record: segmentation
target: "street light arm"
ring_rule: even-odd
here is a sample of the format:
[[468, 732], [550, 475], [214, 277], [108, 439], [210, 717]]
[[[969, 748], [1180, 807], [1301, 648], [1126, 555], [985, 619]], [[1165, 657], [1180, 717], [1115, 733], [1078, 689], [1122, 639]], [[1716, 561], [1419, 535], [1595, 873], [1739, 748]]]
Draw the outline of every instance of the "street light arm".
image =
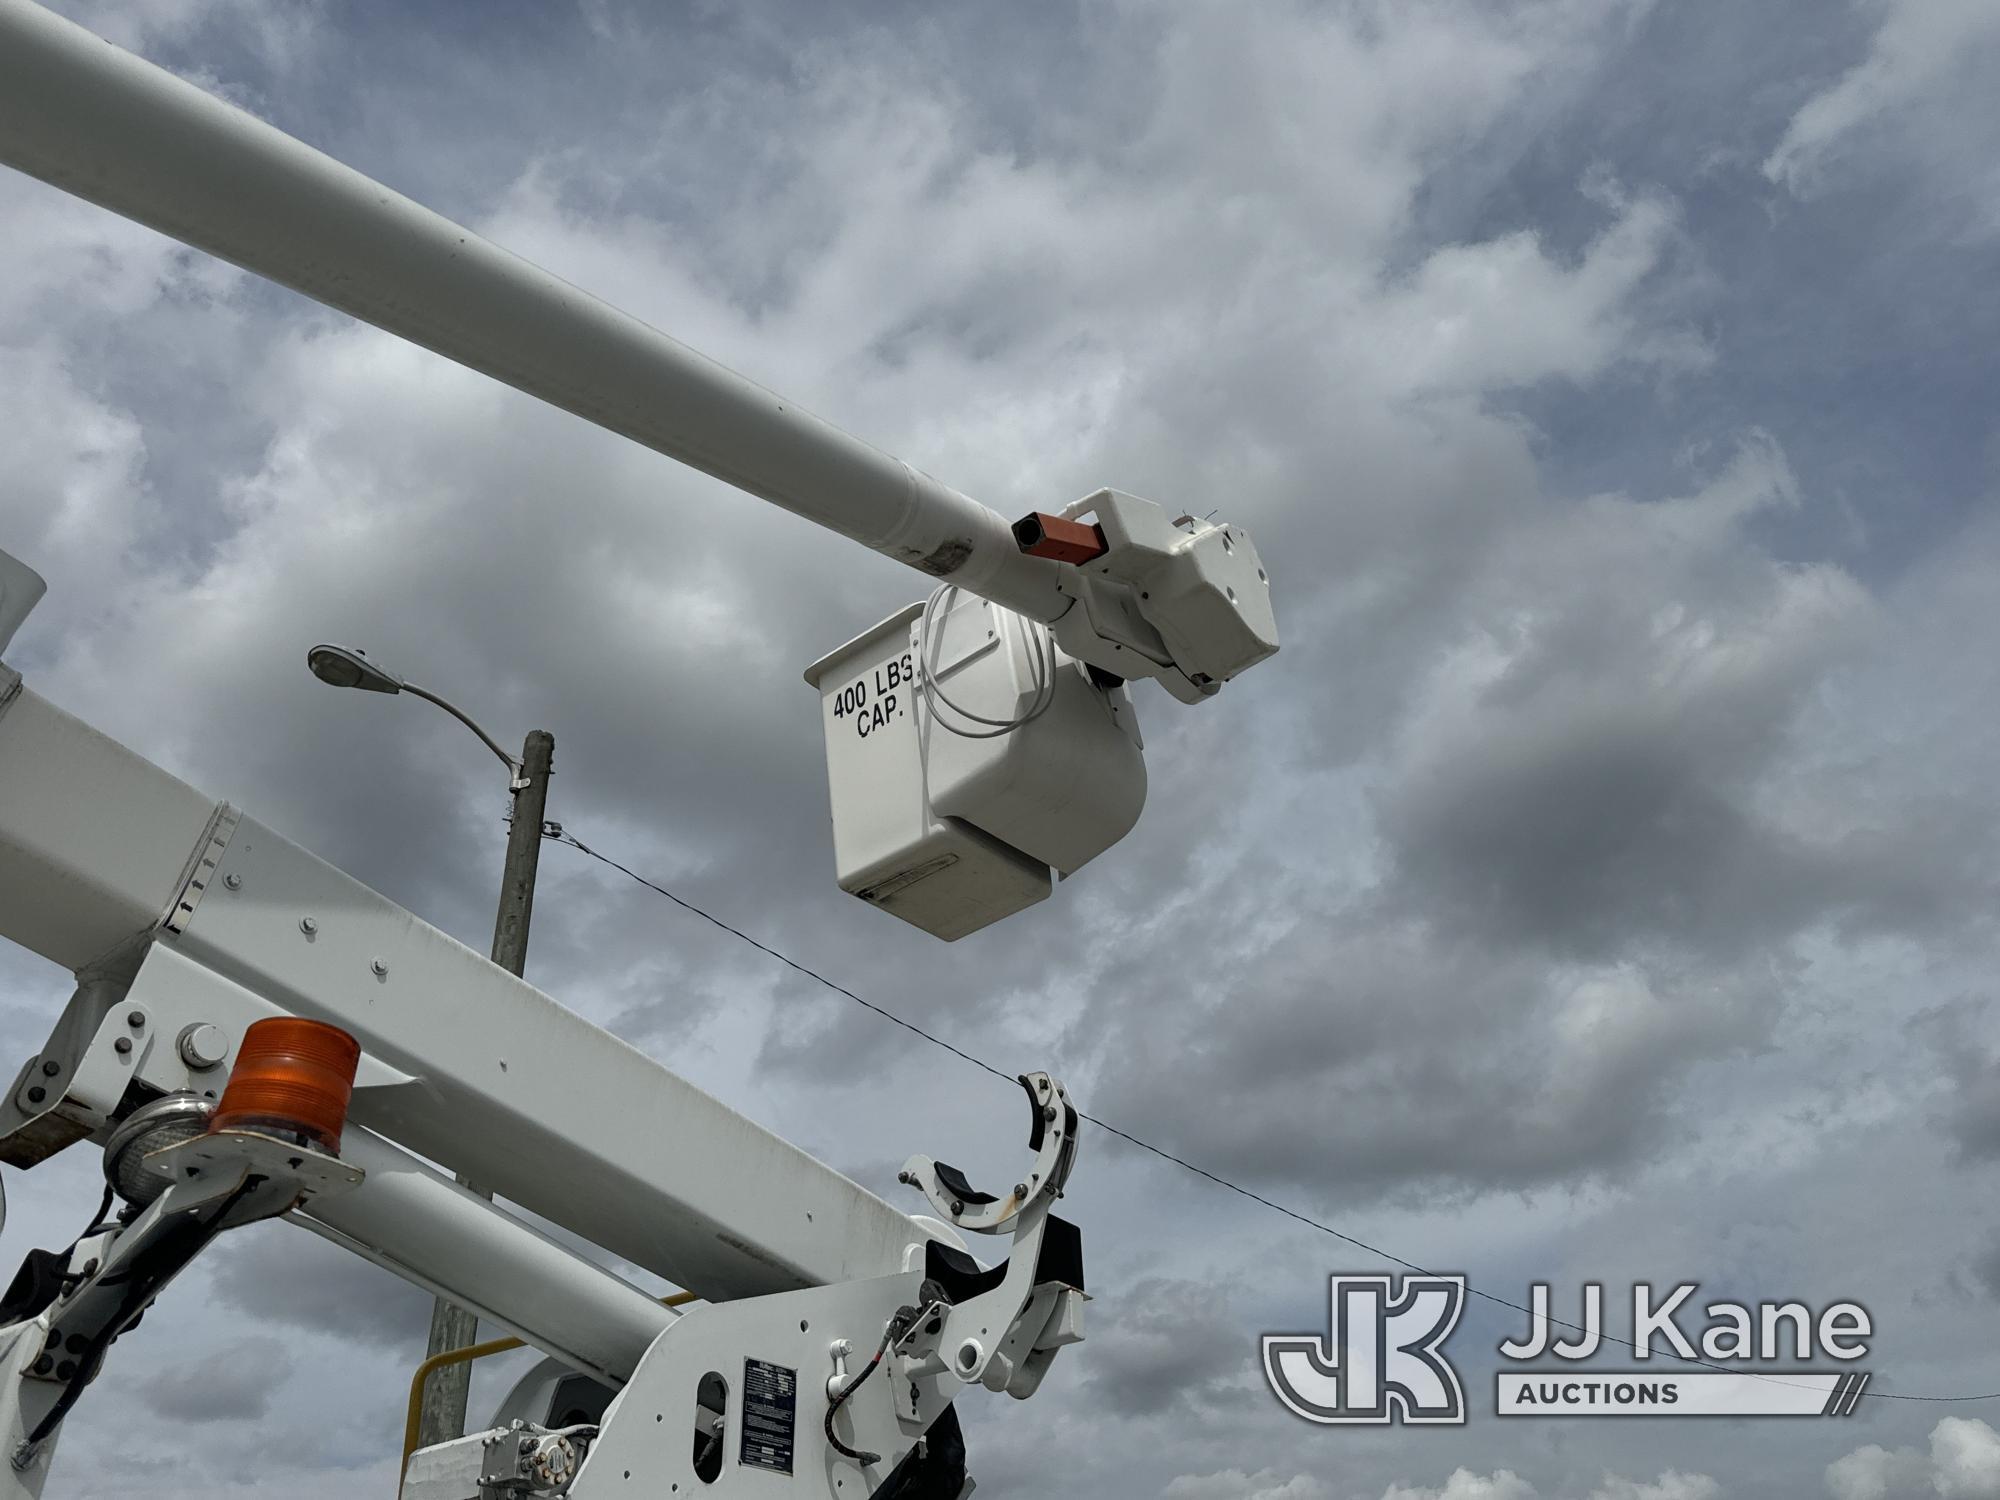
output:
[[402, 683], [402, 690], [430, 702], [446, 711], [472, 730], [479, 738], [508, 768], [516, 786], [521, 785], [525, 774], [522, 762], [505, 751], [484, 729], [465, 713], [443, 697], [408, 681]]

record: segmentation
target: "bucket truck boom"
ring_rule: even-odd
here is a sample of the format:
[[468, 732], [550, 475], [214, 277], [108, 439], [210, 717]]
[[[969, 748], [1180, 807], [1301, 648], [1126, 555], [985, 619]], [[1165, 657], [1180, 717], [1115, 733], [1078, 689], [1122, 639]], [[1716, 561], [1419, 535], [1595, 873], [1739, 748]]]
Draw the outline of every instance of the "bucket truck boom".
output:
[[[885, 757], [860, 781], [844, 773], [837, 735], [828, 740], [837, 866], [842, 888], [949, 941], [1046, 897], [1053, 871], [1066, 875], [1128, 832], [1145, 794], [1139, 741], [1124, 683], [1149, 677], [1192, 704], [1279, 649], [1268, 578], [1249, 533], [1107, 488], [1010, 524], [990, 509], [652, 328], [220, 99], [24, 0], [0, 0], [0, 161], [366, 321], [701, 470], [920, 571], [935, 585], [932, 606], [975, 595], [1009, 615], [999, 680], [977, 691], [980, 707], [938, 714], [945, 669], [920, 671], [924, 695], [894, 704], [921, 739], [919, 754]], [[931, 725], [960, 741], [1009, 736], [1004, 764], [977, 768], [969, 779], [933, 765]], [[1107, 790], [1092, 808], [1059, 808], [1071, 770]], [[1058, 816], [1085, 832], [1047, 848], [1035, 833]], [[957, 794], [931, 798], [932, 781], [956, 784]]]
[[[85, 1141], [104, 1150], [106, 1180], [122, 1207], [61, 1252], [31, 1251], [0, 1306], [0, 1500], [40, 1497], [62, 1423], [124, 1331], [212, 1239], [245, 1223], [281, 1216], [474, 1311], [548, 1353], [552, 1376], [525, 1381], [493, 1429], [416, 1453], [408, 1469], [407, 1500], [627, 1496], [626, 1475], [641, 1474], [653, 1490], [750, 1496], [770, 1474], [793, 1475], [799, 1495], [958, 1498], [969, 1486], [953, 1397], [976, 1384], [1025, 1399], [1059, 1349], [1080, 1339], [1083, 1278], [1078, 1233], [1050, 1212], [1074, 1161], [1078, 1117], [1061, 1084], [1041, 1073], [1025, 1077], [1035, 1158], [1009, 1195], [979, 1193], [951, 1168], [915, 1156], [905, 1174], [932, 1212], [908, 1216], [227, 803], [208, 797], [46, 701], [0, 660], [0, 935], [75, 972], [74, 997], [0, 1101], [0, 1161], [24, 1170]], [[272, 1022], [325, 1028], [357, 1057], [332, 1133], [220, 1113], [249, 1066], [245, 1039]], [[703, 1299], [681, 1313], [662, 1306], [622, 1275], [454, 1183], [439, 1167], [475, 1178], [501, 1198]], [[966, 1234], [1008, 1235], [1007, 1258], [985, 1269], [966, 1252]], [[32, 603], [40, 580], [0, 552], [0, 585]]]
[[[83, 1142], [102, 1149], [115, 1211], [61, 1252], [32, 1251], [0, 1307], [0, 1500], [40, 1496], [61, 1425], [122, 1334], [216, 1236], [282, 1216], [508, 1328], [549, 1356], [485, 1432], [416, 1453], [405, 1468], [405, 1500], [630, 1496], [635, 1475], [651, 1493], [794, 1494], [833, 1500], [958, 1500], [971, 1490], [953, 1399], [974, 1385], [1026, 1399], [1060, 1350], [1083, 1336], [1080, 1235], [1052, 1212], [1074, 1164], [1079, 1115], [1057, 1079], [1025, 1074], [1033, 1160], [1006, 1193], [982, 1193], [951, 1167], [917, 1154], [902, 1173], [931, 1211], [905, 1215], [232, 806], [197, 791], [49, 703], [0, 660], [0, 934], [74, 972], [75, 995], [0, 1102], [0, 1159], [24, 1169]], [[845, 888], [941, 936], [956, 937], [1029, 903], [1129, 828], [1145, 789], [1127, 682], [1151, 678], [1192, 704], [1278, 649], [1267, 576], [1247, 533], [1109, 489], [1015, 522], [265, 123], [25, 0], [0, 0], [0, 161], [339, 309], [692, 466], [919, 571], [936, 592], [817, 665], [833, 774], [837, 855]], [[221, 1109], [239, 1087], [285, 1097], [245, 1039], [274, 1024], [337, 1040], [352, 1071], [311, 1119]], [[0, 655], [43, 591], [32, 570], [0, 551]], [[663, 1308], [615, 1266], [622, 1259], [703, 1299], [689, 1311]], [[504, 1203], [530, 1210], [605, 1253], [594, 1257], [544, 1235]], [[1005, 1236], [1006, 1257], [984, 1267], [966, 1251], [969, 1234]], [[469, 1174], [505, 1202], [469, 1195], [438, 1168]], [[1056, 781], [1092, 789], [1084, 809], [1051, 790]]]

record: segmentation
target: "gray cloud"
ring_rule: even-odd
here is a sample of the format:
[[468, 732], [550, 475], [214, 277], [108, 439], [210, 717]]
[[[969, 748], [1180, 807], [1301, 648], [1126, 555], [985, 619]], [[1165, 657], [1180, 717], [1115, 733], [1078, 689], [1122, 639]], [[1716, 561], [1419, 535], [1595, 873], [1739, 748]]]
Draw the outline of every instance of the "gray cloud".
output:
[[[924, 586], [708, 481], [26, 182], [0, 182], [1, 537], [54, 585], [13, 662], [62, 702], [483, 948], [490, 928], [504, 792], [484, 751], [420, 703], [327, 692], [301, 670], [313, 640], [349, 639], [464, 703], [505, 738], [557, 731], [556, 815], [588, 840], [841, 982], [1006, 1067], [1059, 1066], [1087, 1107], [1203, 1162], [1437, 1262], [1602, 1274], [1643, 1240], [1674, 1275], [1776, 1276], [1878, 1292], [1905, 1387], [1979, 1380], [1948, 1285], [1980, 1251], [1932, 1221], [1994, 1153], [1992, 1041], [1972, 1010], [1910, 1024], [1986, 983], [1992, 935], [1992, 620], [1992, 304], [1968, 224], [1996, 117], [1960, 47], [1972, 8], [1890, 6], [1875, 17], [1557, 2], [1538, 6], [1084, 12], [1028, 30], [966, 15], [867, 17], [762, 2], [682, 17], [604, 3], [458, 34], [436, 15], [255, 20], [235, 4], [87, 8], [106, 28], [1011, 513], [1113, 484], [1249, 526], [1278, 583], [1286, 651], [1196, 711], [1144, 696], [1153, 802], [1134, 835], [1031, 914], [945, 950], [833, 890], [817, 720], [798, 668]], [[1263, 1399], [1245, 1365], [1261, 1321], [1310, 1298], [1339, 1249], [1090, 1133], [1069, 1206], [1085, 1225], [1100, 1315], [1036, 1402], [967, 1413], [982, 1492], [1285, 1496], [1645, 1496], [1816, 1493], [1827, 1453], [1799, 1436], [1614, 1432], [1549, 1444], [1501, 1430], [1326, 1448]], [[1008, 1090], [567, 850], [548, 847], [530, 973], [563, 1001], [875, 1186], [915, 1149], [997, 1178], [1022, 1151]], [[201, 1360], [257, 1327], [315, 1333], [314, 1431], [280, 1455], [228, 1447], [177, 1492], [345, 1493], [391, 1426], [426, 1301], [283, 1225], [231, 1237], [148, 1318]], [[72, 1459], [122, 1419], [165, 1420], [145, 1389], [110, 1385], [79, 1414]], [[19, 1048], [39, 1043], [48, 1003], [9, 998]], [[1908, 1447], [1929, 1429], [1887, 1410], [1872, 1437]], [[1913, 26], [1935, 42], [1928, 73], [1894, 63]], [[80, 1468], [99, 1493], [131, 1476]]]
[[1082, 1396], [1113, 1417], [1156, 1420], [1176, 1414], [1208, 1421], [1259, 1400], [1250, 1368], [1256, 1356], [1254, 1342], [1245, 1336], [1243, 1319], [1233, 1305], [1225, 1282], [1148, 1277], [1126, 1283], [1105, 1294], [1093, 1310], [1092, 1359], [1081, 1385]]
[[1962, 1000], [1924, 1012], [1912, 1025], [1928, 1046], [1945, 1083], [1940, 1125], [1963, 1159], [1974, 1162], [2000, 1158], [2000, 1050], [1991, 1041], [1990, 1006], [1983, 1000]]
[[291, 1224], [251, 1225], [223, 1238], [204, 1260], [213, 1301], [237, 1315], [420, 1357], [428, 1329], [432, 1299], [400, 1279]]
[[212, 1351], [164, 1369], [139, 1386], [139, 1398], [154, 1414], [173, 1422], [200, 1424], [246, 1421], [266, 1416], [274, 1396], [293, 1370], [293, 1360], [281, 1342], [268, 1336], [233, 1340]]

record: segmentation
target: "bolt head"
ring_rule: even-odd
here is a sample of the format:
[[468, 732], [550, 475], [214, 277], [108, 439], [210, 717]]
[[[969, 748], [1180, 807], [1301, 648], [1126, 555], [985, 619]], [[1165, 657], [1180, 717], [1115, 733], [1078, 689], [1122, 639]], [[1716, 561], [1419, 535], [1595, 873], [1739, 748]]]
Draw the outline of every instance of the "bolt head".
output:
[[122, 1036], [117, 1038], [114, 1044], [115, 1051], [121, 1055], [128, 1055], [133, 1051], [134, 1045], [132, 1038]]
[[374, 958], [371, 963], [371, 972], [378, 978], [386, 977], [389, 971], [388, 966], [385, 961], [379, 958]]
[[142, 1030], [146, 1023], [144, 1014], [136, 1009], [127, 1013], [127, 1025], [134, 1030]]
[[317, 932], [317, 922], [313, 917], [307, 916], [300, 919], [299, 928], [303, 934], [310, 936]]
[[228, 1055], [228, 1039], [221, 1028], [211, 1023], [195, 1022], [184, 1028], [178, 1039], [178, 1049], [183, 1062], [192, 1069], [203, 1071], [217, 1067]]
[[224, 875], [224, 883], [226, 888], [232, 891], [239, 890], [243, 883], [241, 875], [232, 872]]

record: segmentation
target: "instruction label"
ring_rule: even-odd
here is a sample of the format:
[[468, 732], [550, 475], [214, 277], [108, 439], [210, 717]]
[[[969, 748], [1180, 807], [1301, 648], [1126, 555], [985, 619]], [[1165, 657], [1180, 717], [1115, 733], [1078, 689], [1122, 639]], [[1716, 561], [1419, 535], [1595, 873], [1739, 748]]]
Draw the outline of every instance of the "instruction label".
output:
[[835, 719], [851, 726], [857, 737], [864, 739], [907, 714], [909, 697], [914, 684], [914, 664], [911, 652], [907, 652], [879, 664], [840, 689], [831, 702]]
[[739, 1461], [742, 1466], [789, 1474], [793, 1472], [796, 1418], [796, 1370], [752, 1358], [745, 1358], [743, 1388], [743, 1412]]

